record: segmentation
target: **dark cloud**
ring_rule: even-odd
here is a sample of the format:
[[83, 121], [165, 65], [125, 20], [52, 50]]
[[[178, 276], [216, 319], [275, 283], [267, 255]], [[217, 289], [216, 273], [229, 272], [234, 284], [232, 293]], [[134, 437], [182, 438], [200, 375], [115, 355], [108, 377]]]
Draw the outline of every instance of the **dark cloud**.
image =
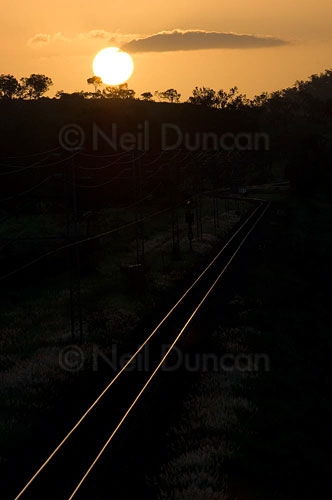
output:
[[285, 41], [274, 37], [242, 34], [214, 32], [210, 32], [199, 30], [189, 30], [187, 31], [176, 30], [169, 32], [162, 32], [142, 38], [133, 39], [121, 47], [124, 50], [131, 52], [157, 52], [174, 51], [195, 50], [225, 48], [251, 48], [274, 47], [289, 44]]

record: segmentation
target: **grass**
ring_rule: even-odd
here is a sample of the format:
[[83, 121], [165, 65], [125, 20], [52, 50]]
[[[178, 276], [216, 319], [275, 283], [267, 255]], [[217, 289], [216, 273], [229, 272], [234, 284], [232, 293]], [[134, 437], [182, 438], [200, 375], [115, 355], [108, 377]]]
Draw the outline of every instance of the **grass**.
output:
[[[0, 315], [0, 394], [0, 447], [4, 458], [12, 440], [23, 443], [39, 412], [49, 410], [60, 396], [64, 387], [70, 385], [73, 375], [62, 370], [59, 364], [59, 354], [63, 346], [72, 344], [70, 318], [67, 262], [54, 261], [55, 269], [44, 266], [40, 274], [31, 273], [32, 283], [28, 273], [22, 280], [21, 275], [1, 290]], [[210, 199], [203, 199], [203, 239], [193, 240], [193, 251], [189, 251], [184, 214], [180, 215], [180, 259], [174, 259], [172, 252], [170, 221], [170, 213], [165, 213], [157, 218], [149, 219], [145, 224], [145, 234], [146, 286], [143, 293], [138, 294], [130, 288], [127, 273], [127, 266], [136, 262], [135, 228], [129, 228], [105, 238], [92, 248], [81, 250], [82, 274], [81, 289], [83, 306], [84, 334], [88, 357], [89, 347], [93, 342], [105, 347], [114, 342], [123, 345], [136, 345], [134, 331], [140, 320], [157, 305], [164, 295], [172, 292], [190, 269], [194, 268], [213, 248], [221, 234], [226, 234], [240, 217], [232, 211], [225, 217], [220, 214], [219, 235], [216, 236]], [[111, 227], [116, 227], [134, 219], [134, 212], [108, 209], [94, 229], [101, 232]], [[24, 218], [25, 227], [32, 231], [38, 227], [41, 217], [32, 215]], [[56, 225], [53, 219], [49, 226], [50, 234], [56, 234]], [[24, 250], [18, 242], [17, 253], [24, 255]], [[244, 211], [245, 203], [240, 209], [237, 203], [230, 208]], [[34, 244], [32, 252], [42, 253]], [[10, 234], [12, 225], [6, 227]], [[224, 203], [220, 202], [220, 212]]]
[[[257, 410], [253, 402], [248, 399], [246, 392], [249, 377], [247, 373], [238, 371], [220, 372], [207, 372], [202, 374], [199, 384], [195, 386], [193, 393], [183, 405], [183, 416], [177, 427], [170, 430], [169, 434], [170, 448], [169, 452], [170, 460], [163, 468], [158, 478], [160, 499], [174, 500], [180, 498], [194, 498], [194, 491], [197, 498], [217, 498], [226, 500], [230, 498], [230, 475], [233, 465], [239, 458], [243, 437], [247, 434], [248, 423], [253, 417]], [[233, 328], [218, 328], [210, 345], [210, 349], [214, 347], [215, 352], [242, 352], [247, 349], [245, 329], [237, 328], [236, 345], [231, 339]]]

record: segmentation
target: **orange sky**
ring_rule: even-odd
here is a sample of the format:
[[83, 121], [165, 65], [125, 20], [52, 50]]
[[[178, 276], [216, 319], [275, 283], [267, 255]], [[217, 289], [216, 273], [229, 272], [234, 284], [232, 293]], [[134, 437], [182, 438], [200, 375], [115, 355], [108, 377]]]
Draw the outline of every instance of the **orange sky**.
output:
[[59, 0], [52, 4], [39, 0], [2, 0], [2, 15], [0, 21], [0, 38], [2, 49], [0, 73], [9, 73], [19, 78], [33, 73], [44, 73], [55, 81], [50, 95], [61, 89], [67, 92], [91, 90], [85, 80], [92, 75], [92, 60], [98, 51], [110, 45], [122, 45], [136, 38], [145, 38], [163, 31], [181, 30], [186, 31], [200, 30], [205, 34], [210, 32], [252, 35], [253, 39], [258, 36], [270, 36], [279, 40], [280, 44], [273, 47], [200, 48], [200, 40], [194, 50], [174, 50], [174, 45], [169, 51], [153, 52], [153, 39], [147, 51], [133, 52], [135, 70], [128, 83], [137, 93], [175, 88], [182, 94], [182, 100], [186, 100], [195, 86], [208, 86], [217, 90], [221, 88], [227, 89], [235, 85], [250, 97], [260, 92], [276, 90], [290, 85], [298, 79], [305, 79], [310, 75], [332, 68], [332, 32], [331, 28], [332, 10], [332, 0], [239, 0], [232, 2], [223, 0], [187, 1], [170, 0], [166, 2], [146, 0], [100, 0], [96, 3], [85, 0]]

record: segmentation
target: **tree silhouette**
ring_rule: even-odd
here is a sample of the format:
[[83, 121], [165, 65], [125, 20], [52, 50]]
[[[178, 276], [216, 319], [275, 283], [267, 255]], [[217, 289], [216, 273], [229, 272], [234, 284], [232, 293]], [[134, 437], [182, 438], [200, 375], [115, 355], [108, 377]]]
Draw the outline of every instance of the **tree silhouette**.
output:
[[210, 107], [211, 107], [215, 106], [218, 100], [216, 93], [214, 90], [208, 87], [198, 87], [196, 86], [193, 91], [192, 93], [193, 95], [189, 97], [188, 102], [192, 104], [205, 106]]
[[32, 99], [38, 99], [49, 90], [50, 86], [53, 85], [52, 79], [42, 74], [31, 74], [28, 78], [24, 77], [20, 79], [21, 84], [20, 89], [20, 97]]
[[234, 86], [227, 92], [222, 89], [219, 90], [216, 95], [216, 107], [223, 109], [240, 109], [250, 105], [250, 101], [245, 94], [238, 94], [238, 87]]
[[0, 98], [12, 99], [14, 97], [18, 94], [20, 89], [20, 85], [16, 78], [12, 75], [8, 74], [6, 75], [1, 73], [0, 78]]
[[[56, 99], [67, 100], [80, 100], [95, 97], [95, 93], [84, 92], [83, 90], [74, 92], [72, 93], [67, 93], [62, 90], [56, 92], [55, 97]], [[97, 94], [100, 95], [102, 94]]]
[[250, 101], [250, 105], [253, 107], [260, 107], [265, 106], [269, 99], [269, 93], [265, 92], [262, 93], [254, 96], [254, 98]]
[[103, 93], [104, 97], [108, 98], [129, 99], [133, 99], [135, 95], [135, 91], [133, 89], [129, 89], [127, 83], [126, 83], [115, 86], [107, 86], [103, 91]]
[[199, 105], [209, 107], [213, 107], [221, 109], [240, 109], [250, 105], [250, 101], [245, 94], [239, 94], [236, 86], [232, 87], [228, 92], [222, 89], [221, 89], [216, 92], [215, 90], [208, 87], [200, 87], [200, 88], [196, 86], [192, 93], [193, 95], [189, 97], [188, 102], [195, 105]]
[[153, 97], [153, 94], [150, 92], [145, 92], [141, 94], [141, 96], [143, 99], [143, 100], [147, 101], [151, 101]]
[[170, 88], [163, 92], [160, 92], [159, 94], [159, 98], [162, 100], [168, 101], [172, 103], [174, 102], [178, 103], [180, 99], [181, 95], [181, 94], [178, 93], [176, 89]]
[[98, 89], [98, 87], [102, 85], [103, 83], [101, 77], [97, 76], [92, 76], [92, 77], [87, 79], [87, 83], [90, 85], [93, 85], [95, 89], [95, 93], [97, 93]]

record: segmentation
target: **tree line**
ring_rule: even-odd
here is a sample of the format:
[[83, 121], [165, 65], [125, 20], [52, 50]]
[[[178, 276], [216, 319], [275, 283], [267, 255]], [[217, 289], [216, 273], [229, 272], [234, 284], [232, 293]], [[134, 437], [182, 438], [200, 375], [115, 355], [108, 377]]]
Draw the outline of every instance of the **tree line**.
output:
[[[307, 81], [296, 81], [292, 87], [270, 93], [264, 92], [250, 99], [244, 94], [240, 93], [236, 85], [227, 91], [223, 89], [217, 90], [205, 86], [193, 88], [192, 95], [184, 102], [210, 108], [236, 110], [248, 108], [270, 107], [275, 109], [288, 107], [290, 111], [295, 111], [300, 108], [310, 111], [315, 104], [317, 99], [326, 101], [332, 99], [332, 70], [325, 70], [324, 73], [312, 75]], [[59, 99], [74, 98], [95, 99], [110, 98], [179, 103], [181, 95], [176, 89], [170, 88], [164, 91], [145, 91], [138, 97], [133, 89], [129, 88], [127, 83], [114, 86], [104, 86], [101, 77], [93, 76], [87, 79], [87, 83], [95, 88], [91, 93], [83, 91], [71, 93], [67, 93], [62, 90], [56, 92], [55, 98]], [[12, 75], [3, 73], [0, 77], [0, 99], [13, 99], [17, 98], [28, 99], [38, 99], [44, 95], [53, 84], [52, 79], [42, 74], [32, 74], [28, 77], [23, 77], [19, 81]]]
[[44, 95], [50, 88], [53, 84], [52, 79], [42, 74], [32, 74], [28, 77], [23, 77], [18, 81], [13, 75], [7, 74], [0, 74], [0, 98], [5, 99], [23, 98], [24, 99], [38, 99]]
[[[192, 95], [184, 102], [205, 107], [220, 109], [239, 110], [252, 107], [256, 108], [263, 107], [278, 110], [287, 111], [286, 108], [290, 111], [305, 110], [310, 113], [315, 105], [317, 105], [317, 100], [326, 101], [332, 99], [332, 70], [326, 70], [319, 75], [315, 74], [310, 76], [307, 81], [297, 80], [293, 86], [270, 93], [264, 92], [250, 99], [244, 94], [240, 93], [237, 86], [232, 87], [227, 91], [223, 89], [215, 90], [206, 86], [200, 87], [196, 86], [193, 90]], [[103, 83], [101, 78], [96, 76], [87, 79], [87, 83], [94, 86], [94, 92], [80, 92], [73, 94], [66, 94], [61, 91], [57, 94], [57, 98], [66, 97], [74, 95], [85, 98], [103, 98], [136, 99], [146, 101], [152, 101], [176, 103], [180, 102], [181, 95], [175, 88], [170, 88], [164, 91], [144, 92], [137, 98], [135, 91], [129, 88], [127, 83], [116, 86], [107, 86], [102, 89]]]
[[[222, 89], [217, 92], [209, 87], [198, 87], [196, 86], [193, 91], [187, 102], [193, 104], [219, 108], [233, 107], [234, 108], [249, 104], [249, 101], [244, 94], [239, 94], [236, 86], [232, 88], [227, 92]], [[134, 99], [136, 94], [133, 89], [129, 89], [126, 83], [116, 86], [106, 86], [102, 91], [100, 88], [103, 83], [101, 78], [96, 76], [87, 79], [87, 83], [94, 86], [94, 92], [90, 93], [81, 92], [82, 97], [99, 98], [105, 97], [108, 98]], [[140, 100], [149, 101], [156, 100], [160, 102], [180, 103], [181, 94], [175, 88], [170, 88], [164, 91], [144, 92], [140, 94]], [[61, 92], [57, 97], [62, 97]]]
[[[240, 93], [237, 85], [227, 90], [222, 89], [216, 90], [206, 86], [194, 88], [190, 97], [184, 102], [208, 108], [238, 110], [252, 108], [264, 108], [268, 110], [277, 112], [277, 114], [291, 112], [299, 114], [309, 115], [320, 108], [322, 102], [332, 101], [332, 70], [327, 70], [319, 75], [311, 75], [307, 81], [299, 80], [291, 87], [269, 93], [263, 92], [250, 99], [244, 94]], [[179, 103], [181, 95], [176, 89], [171, 88], [164, 91], [144, 92], [137, 98], [134, 90], [129, 88], [127, 84], [111, 87], [106, 87], [101, 91], [102, 82], [99, 77], [92, 77], [86, 81], [95, 86], [95, 92], [90, 93], [82, 92], [76, 94], [86, 98], [112, 98]]]

